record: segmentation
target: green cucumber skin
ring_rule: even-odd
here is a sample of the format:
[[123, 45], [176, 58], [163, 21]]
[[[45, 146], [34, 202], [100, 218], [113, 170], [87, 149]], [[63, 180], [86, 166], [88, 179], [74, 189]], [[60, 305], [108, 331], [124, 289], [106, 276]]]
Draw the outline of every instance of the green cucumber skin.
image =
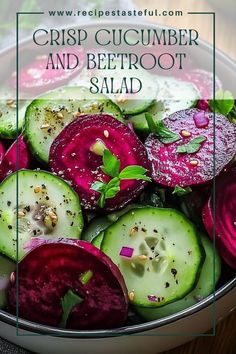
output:
[[109, 226], [111, 225], [112, 221], [111, 221], [105, 216], [103, 217], [96, 217], [90, 221], [90, 222], [86, 228], [84, 230], [81, 237], [84, 240], [88, 242], [93, 243], [93, 240], [102, 232]]
[[[123, 113], [123, 114], [128, 115], [140, 114], [145, 111], [149, 109], [155, 101], [156, 100], [149, 100], [145, 99], [147, 100], [130, 100], [131, 105], [128, 105], [128, 103], [124, 104], [118, 103], [117, 104], [120, 108]], [[133, 107], [132, 105], [133, 103]]]
[[[162, 120], [167, 117], [172, 113], [178, 110], [177, 108], [171, 110], [170, 109], [166, 111], [166, 107], [171, 106], [170, 102], [166, 99], [162, 99], [157, 97], [157, 99], [148, 107], [147, 112], [152, 113], [155, 120]], [[129, 115], [128, 119], [132, 124], [135, 130], [140, 135], [144, 137], [150, 133], [150, 130], [146, 121], [145, 116], [145, 112], [143, 113], [134, 115], [134, 114]], [[196, 88], [195, 88], [193, 84], [191, 88], [193, 92], [194, 91], [196, 98], [192, 99], [185, 100], [185, 104], [183, 104], [183, 100], [179, 103], [180, 105], [179, 110], [184, 109], [195, 107], [199, 98], [199, 94]], [[172, 85], [176, 85], [176, 83], [182, 85], [187, 84], [185, 85], [191, 86], [191, 84], [180, 81], [170, 77], [164, 78], [166, 77], [161, 77], [156, 80], [161, 80], [162, 84], [166, 82], [167, 84], [171, 86], [171, 79], [172, 81]], [[174, 100], [173, 105], [176, 106], [179, 100]], [[163, 90], [158, 91], [161, 93]]]
[[130, 204], [121, 210], [110, 213], [104, 216], [101, 216], [95, 217], [89, 222], [87, 226], [84, 230], [81, 237], [84, 240], [93, 243], [93, 239], [97, 237], [102, 232], [114, 222], [118, 220], [118, 218], [132, 209], [144, 207], [142, 205], [136, 204]]
[[[62, 131], [65, 126], [69, 124], [74, 120], [73, 113], [75, 110], [75, 106], [80, 108], [81, 115], [86, 114], [106, 113], [111, 115], [119, 121], [124, 122], [123, 116], [121, 110], [117, 105], [104, 95], [97, 95], [89, 94], [88, 88], [80, 87], [63, 87], [58, 90], [51, 91], [40, 97], [32, 101], [30, 105], [27, 108], [25, 115], [25, 128], [23, 132], [23, 135], [32, 154], [42, 165], [47, 166], [48, 164], [50, 146], [58, 134]], [[61, 101], [62, 105], [66, 100], [66, 109], [72, 113], [66, 113], [67, 117], [62, 121], [63, 127], [59, 121], [49, 117], [44, 119], [41, 117], [46, 117], [45, 109], [47, 102], [52, 105], [54, 109], [59, 107]], [[51, 127], [49, 123], [49, 128], [53, 128], [49, 134], [46, 128], [43, 133], [40, 127], [45, 124], [45, 119], [47, 123], [52, 122]], [[70, 97], [71, 94], [72, 99], [63, 97]], [[88, 96], [90, 98], [83, 98]], [[73, 106], [74, 110], [71, 110]]]
[[150, 321], [166, 317], [192, 306], [198, 302], [198, 296], [200, 300], [201, 299], [205, 298], [211, 294], [214, 290], [213, 271], [213, 267], [215, 268], [215, 284], [217, 284], [220, 277], [221, 271], [221, 261], [218, 252], [215, 253], [215, 267], [213, 265], [214, 259], [212, 255], [214, 251], [213, 245], [208, 236], [203, 235], [205, 234], [200, 234], [202, 243], [206, 254], [206, 257], [202, 267], [200, 275], [197, 283], [193, 290], [189, 293], [183, 298], [177, 301], [161, 307], [157, 309], [153, 309], [142, 307], [136, 306], [134, 309], [141, 317], [147, 321]]
[[[8, 108], [3, 111], [0, 105], [0, 110], [2, 114], [0, 118], [0, 138], [5, 139], [16, 139], [19, 134], [23, 128], [25, 120], [25, 113], [27, 105], [22, 106], [24, 107], [19, 107], [18, 118], [18, 125], [17, 122], [17, 117], [16, 108]], [[10, 120], [6, 123], [5, 119], [4, 115], [9, 115], [7, 118]]]
[[101, 247], [102, 242], [104, 235], [104, 231], [103, 231], [95, 237], [92, 241], [92, 244], [96, 247], [100, 249]]
[[[0, 236], [0, 252], [13, 260], [20, 260], [28, 250], [24, 250], [24, 244], [32, 239], [33, 236], [38, 237], [42, 237], [46, 239], [62, 237], [69, 238], [80, 238], [83, 227], [83, 220], [79, 197], [69, 185], [69, 184], [62, 179], [46, 171], [21, 170], [8, 176], [0, 185], [0, 227], [3, 232]], [[39, 211], [40, 206], [45, 204], [45, 208], [52, 208], [56, 207], [56, 213], [58, 217], [58, 221], [55, 227], [48, 229], [42, 221], [38, 222], [33, 217], [34, 213]], [[27, 212], [25, 217], [16, 216], [16, 194], [18, 191], [18, 211], [23, 209], [25, 205], [30, 205], [29, 215]], [[35, 196], [33, 190], [37, 186], [42, 184], [46, 185], [46, 191], [44, 196], [40, 195]], [[35, 235], [32, 231], [39, 229], [40, 233]], [[18, 230], [18, 243], [16, 243], [16, 230]], [[18, 190], [15, 189], [18, 180]], [[30, 220], [30, 224], [25, 223]], [[48, 195], [49, 199], [44, 198]], [[32, 208], [32, 200], [34, 204]], [[37, 199], [38, 203], [35, 202]]]
[[[197, 256], [196, 264], [195, 267], [191, 282], [186, 289], [178, 294], [179, 295], [175, 294], [174, 297], [167, 300], [161, 304], [155, 302], [155, 303], [145, 300], [136, 299], [130, 303], [143, 307], [154, 308], [160, 307], [178, 300], [182, 298], [188, 294], [195, 286], [199, 276], [201, 268], [205, 258], [205, 254], [202, 247], [200, 238], [198, 237], [197, 232], [195, 227], [183, 214], [176, 210], [167, 208], [162, 208], [147, 207], [140, 209], [134, 209], [122, 216], [113, 224], [104, 231], [104, 235], [100, 249], [109, 256], [115, 264], [117, 264], [121, 271], [122, 272], [119, 262], [117, 263], [113, 256], [114, 248], [111, 241], [112, 239], [112, 233], [111, 229], [119, 225], [123, 224], [124, 227], [128, 219], [126, 218], [130, 219], [132, 213], [140, 213], [142, 219], [142, 214], [148, 211], [149, 213], [158, 211], [159, 212], [167, 213], [167, 212], [175, 214], [175, 216], [179, 217], [187, 224], [191, 231], [194, 238], [194, 245], [192, 245], [195, 249]], [[127, 282], [125, 273], [123, 273], [127, 286], [130, 292], [129, 284]], [[131, 246], [128, 243], [128, 245], [124, 242], [121, 246]], [[142, 284], [145, 284], [145, 280], [143, 280]], [[118, 233], [121, 235], [121, 232]], [[147, 215], [146, 221], [148, 217]], [[115, 231], [112, 232], [115, 233]]]
[[10, 278], [11, 273], [15, 271], [16, 267], [16, 264], [11, 260], [0, 254], [0, 300], [0, 309], [5, 308], [5, 307], [7, 304], [7, 298], [6, 293], [8, 286]]

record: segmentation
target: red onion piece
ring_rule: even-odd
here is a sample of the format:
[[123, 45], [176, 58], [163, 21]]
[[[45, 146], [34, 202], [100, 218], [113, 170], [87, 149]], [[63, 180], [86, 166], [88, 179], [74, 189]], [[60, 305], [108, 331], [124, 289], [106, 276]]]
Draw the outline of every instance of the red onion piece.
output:
[[197, 128], [204, 128], [208, 126], [209, 124], [209, 119], [206, 115], [204, 111], [200, 111], [200, 112], [195, 113], [193, 117], [195, 124]]
[[154, 295], [148, 295], [148, 300], [152, 302], [158, 302], [158, 300], [156, 296]]
[[131, 258], [133, 254], [134, 250], [133, 248], [129, 247], [122, 247], [120, 251], [119, 255], [123, 257]]

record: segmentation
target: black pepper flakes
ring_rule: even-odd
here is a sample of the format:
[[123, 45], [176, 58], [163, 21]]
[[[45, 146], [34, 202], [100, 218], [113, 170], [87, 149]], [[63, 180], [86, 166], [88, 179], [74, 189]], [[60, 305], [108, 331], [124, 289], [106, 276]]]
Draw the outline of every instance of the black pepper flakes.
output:
[[177, 273], [177, 270], [175, 268], [171, 268], [171, 272], [174, 276], [175, 277]]

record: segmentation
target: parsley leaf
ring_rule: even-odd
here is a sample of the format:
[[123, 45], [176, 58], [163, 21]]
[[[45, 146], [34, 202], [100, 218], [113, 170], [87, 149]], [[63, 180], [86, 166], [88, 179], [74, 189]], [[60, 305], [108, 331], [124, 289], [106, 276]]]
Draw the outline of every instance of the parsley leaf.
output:
[[188, 143], [177, 147], [176, 152], [179, 153], [187, 153], [191, 154], [196, 152], [200, 149], [201, 145], [206, 139], [206, 137], [204, 136], [199, 136], [189, 141]]
[[224, 91], [220, 90], [216, 92], [215, 97], [215, 101], [213, 100], [209, 100], [209, 105], [213, 112], [215, 109], [215, 112], [220, 113], [226, 116], [233, 110], [234, 106], [234, 100], [233, 96], [231, 92], [226, 90], [227, 91]]
[[167, 144], [175, 142], [179, 140], [180, 140], [180, 136], [177, 134], [173, 132], [167, 127], [165, 125], [163, 122], [164, 121], [157, 121], [155, 122], [152, 115], [149, 113], [145, 113], [145, 118], [148, 124], [150, 131], [156, 135], [163, 144]]
[[111, 177], [115, 177], [118, 176], [120, 167], [120, 162], [116, 157], [116, 156], [111, 153], [110, 150], [106, 149], [105, 149], [103, 153], [103, 165], [101, 168], [104, 173]]
[[74, 307], [82, 302], [83, 302], [83, 300], [80, 296], [75, 293], [70, 289], [68, 291], [61, 300], [61, 304], [63, 309], [63, 313], [62, 318], [59, 325], [60, 327], [65, 328], [69, 316]]
[[172, 194], [176, 194], [177, 196], [181, 196], [186, 195], [192, 192], [192, 191], [191, 187], [188, 187], [184, 188], [178, 185], [176, 185], [173, 192], [172, 193]]

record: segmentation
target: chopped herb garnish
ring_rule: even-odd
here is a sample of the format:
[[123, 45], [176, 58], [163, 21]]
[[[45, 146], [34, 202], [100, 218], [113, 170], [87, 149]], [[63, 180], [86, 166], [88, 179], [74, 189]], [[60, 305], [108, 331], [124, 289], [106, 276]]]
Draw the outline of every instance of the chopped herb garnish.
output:
[[188, 187], [184, 188], [178, 185], [176, 185], [173, 192], [172, 193], [172, 194], [176, 194], [177, 196], [181, 196], [186, 195], [192, 192], [192, 191], [191, 187]]
[[83, 300], [80, 296], [75, 293], [70, 289], [64, 296], [61, 300], [62, 310], [63, 308], [63, 313], [62, 318], [59, 324], [60, 327], [65, 328], [67, 323], [68, 318], [70, 314], [74, 307], [82, 302], [83, 302]]
[[213, 112], [215, 109], [215, 112], [220, 113], [226, 116], [232, 111], [234, 110], [235, 114], [236, 113], [234, 109], [234, 100], [233, 96], [231, 92], [226, 90], [226, 91], [218, 90], [215, 95], [215, 100], [209, 100], [209, 105]]
[[85, 285], [87, 284], [92, 277], [93, 276], [93, 272], [90, 270], [89, 270], [85, 272], [79, 277], [81, 278], [79, 278], [82, 284]]
[[157, 121], [155, 122], [152, 115], [149, 113], [145, 113], [145, 118], [148, 124], [150, 131], [158, 137], [160, 141], [164, 144], [169, 144], [177, 141], [180, 140], [180, 136], [177, 134], [173, 132], [167, 127], [165, 125], [163, 122], [164, 121]]
[[113, 177], [108, 183], [106, 183], [99, 181], [94, 182], [91, 186], [91, 189], [96, 191], [100, 193], [100, 197], [98, 201], [98, 205], [102, 208], [104, 207], [106, 199], [114, 198], [120, 190], [120, 184], [121, 180], [128, 179], [134, 179], [147, 181], [151, 181], [151, 178], [146, 175], [147, 170], [141, 166], [135, 165], [131, 165], [126, 167], [120, 172], [120, 161], [107, 149], [105, 149], [103, 157], [103, 164], [101, 168], [108, 176]]
[[177, 147], [176, 152], [179, 153], [186, 153], [191, 154], [196, 152], [200, 149], [201, 145], [206, 139], [206, 137], [204, 136], [199, 136], [189, 141], [188, 143]]

